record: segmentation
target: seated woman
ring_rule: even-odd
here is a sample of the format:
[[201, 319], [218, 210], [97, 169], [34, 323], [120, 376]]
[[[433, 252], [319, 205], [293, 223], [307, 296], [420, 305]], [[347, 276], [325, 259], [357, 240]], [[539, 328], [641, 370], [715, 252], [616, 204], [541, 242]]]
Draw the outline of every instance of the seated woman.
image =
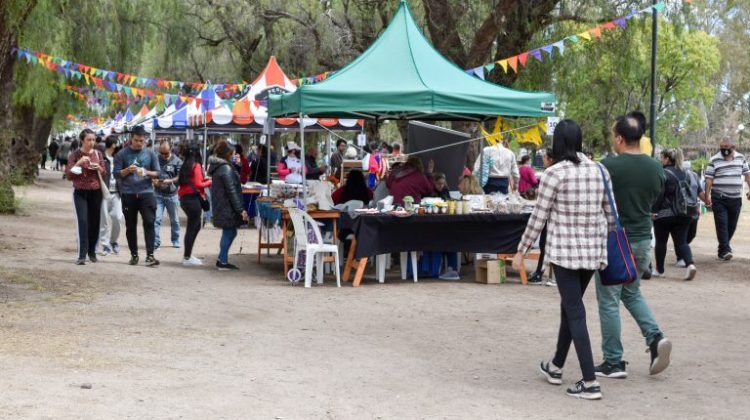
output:
[[367, 187], [363, 173], [359, 170], [351, 170], [347, 176], [345, 185], [339, 188], [333, 192], [332, 197], [333, 203], [337, 205], [346, 203], [353, 200], [358, 200], [363, 202], [366, 207], [373, 197], [373, 191], [368, 188]]
[[518, 190], [521, 196], [528, 199], [534, 199], [536, 196], [536, 189], [539, 183], [534, 170], [531, 166], [529, 155], [525, 155], [521, 158], [519, 171], [520, 173], [519, 188]]
[[470, 174], [460, 177], [459, 184], [458, 188], [462, 195], [484, 195], [484, 191], [481, 187], [477, 178]]
[[438, 172], [433, 172], [432, 177], [434, 188], [432, 195], [434, 197], [440, 198], [446, 201], [450, 200], [450, 195], [445, 174]]
[[415, 203], [421, 202], [421, 198], [429, 195], [433, 192], [434, 188], [432, 181], [425, 176], [421, 158], [414, 156], [408, 158], [406, 163], [398, 167], [393, 169], [387, 180], [386, 184], [391, 194], [394, 198], [393, 205], [404, 205], [403, 198], [407, 196], [413, 197]]
[[302, 184], [303, 180], [302, 176], [303, 172], [302, 162], [300, 158], [301, 148], [294, 142], [289, 142], [287, 146], [287, 156], [282, 159], [279, 163], [277, 169], [279, 176], [279, 178], [289, 184]]

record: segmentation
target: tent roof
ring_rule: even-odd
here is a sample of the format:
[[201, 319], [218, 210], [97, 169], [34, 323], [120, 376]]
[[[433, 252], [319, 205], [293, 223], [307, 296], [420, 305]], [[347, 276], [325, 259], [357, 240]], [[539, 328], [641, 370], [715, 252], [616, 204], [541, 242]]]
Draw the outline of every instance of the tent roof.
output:
[[402, 0], [400, 7], [388, 27], [370, 48], [346, 67], [320, 83], [302, 86], [293, 93], [269, 96], [269, 114], [273, 116], [296, 116], [358, 118], [440, 120], [479, 120], [489, 116], [543, 117], [553, 115], [552, 105], [556, 102], [554, 94], [518, 91], [487, 82], [470, 75], [449, 61], [434, 49], [418, 27], [406, 2]]
[[292, 92], [296, 91], [297, 87], [287, 76], [283, 71], [276, 60], [275, 56], [271, 56], [266, 66], [260, 74], [251, 85], [247, 96], [253, 99], [260, 99], [264, 97], [263, 92], [278, 93]]

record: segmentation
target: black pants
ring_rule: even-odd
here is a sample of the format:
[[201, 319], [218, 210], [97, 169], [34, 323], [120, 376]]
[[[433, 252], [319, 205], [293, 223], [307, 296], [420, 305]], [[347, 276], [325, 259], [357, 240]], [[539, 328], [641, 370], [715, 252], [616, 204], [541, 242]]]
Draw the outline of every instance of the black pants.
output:
[[541, 232], [540, 237], [539, 243], [540, 255], [536, 269], [536, 273], [542, 274], [544, 270], [544, 256], [546, 247], [547, 227], [546, 224]]
[[[697, 217], [693, 217], [687, 231], [687, 236], [686, 240], [687, 244], [691, 244], [694, 238], [696, 237], [699, 218]], [[678, 261], [683, 259], [683, 258], [678, 247], [675, 247], [675, 251], [676, 257]], [[673, 243], [676, 243], [676, 239], [672, 236]]]
[[187, 224], [184, 242], [184, 258], [187, 259], [191, 257], [194, 244], [197, 236], [201, 228], [202, 220], [202, 210], [199, 199], [197, 195], [187, 195], [181, 198], [181, 206], [187, 217]]
[[715, 226], [717, 237], [719, 243], [718, 250], [719, 255], [732, 251], [730, 243], [736, 229], [742, 205], [742, 198], [733, 198], [723, 197], [712, 194], [712, 207], [714, 215]]
[[553, 264], [552, 266], [561, 298], [561, 319], [556, 352], [552, 361], [556, 367], [563, 368], [572, 341], [574, 345], [585, 382], [596, 380], [591, 345], [587, 328], [585, 307], [582, 299], [585, 291], [593, 275], [593, 271], [585, 270], [571, 270]]
[[672, 236], [675, 248], [680, 250], [678, 253], [687, 265], [693, 264], [693, 259], [691, 249], [687, 242], [687, 234], [693, 217], [685, 216], [674, 216], [672, 217], [667, 217], [654, 220], [655, 251], [656, 269], [659, 273], [664, 273], [664, 264], [667, 251], [667, 242], [670, 235]]
[[76, 213], [78, 229], [78, 259], [85, 259], [87, 255], [95, 255], [95, 250], [99, 236], [102, 193], [100, 189], [92, 190], [82, 190], [74, 189], [73, 199]]
[[138, 221], [138, 215], [140, 212], [145, 238], [147, 255], [153, 255], [154, 251], [155, 237], [155, 227], [156, 201], [153, 193], [147, 193], [143, 194], [121, 194], [122, 207], [126, 225], [126, 236], [130, 252], [132, 256], [138, 255], [137, 225]]

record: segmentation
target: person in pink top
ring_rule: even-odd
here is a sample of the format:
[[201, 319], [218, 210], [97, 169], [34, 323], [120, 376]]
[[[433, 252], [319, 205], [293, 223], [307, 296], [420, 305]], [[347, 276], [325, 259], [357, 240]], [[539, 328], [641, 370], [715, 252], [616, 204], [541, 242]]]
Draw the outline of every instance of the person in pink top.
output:
[[539, 182], [534, 170], [530, 164], [530, 157], [527, 155], [525, 155], [521, 158], [519, 172], [520, 172], [519, 189], [519, 193], [525, 196], [530, 190], [534, 190], [538, 186]]
[[200, 149], [195, 146], [191, 146], [186, 149], [183, 158], [183, 164], [180, 170], [178, 181], [179, 185], [178, 192], [181, 206], [187, 217], [187, 225], [184, 240], [183, 265], [188, 267], [199, 266], [203, 264], [201, 260], [191, 255], [194, 243], [201, 228], [202, 214], [203, 209], [201, 202], [206, 200], [205, 188], [212, 186], [212, 180], [206, 177], [201, 166], [202, 160]]
[[66, 170], [67, 179], [72, 180], [74, 188], [73, 199], [76, 213], [78, 229], [78, 254], [77, 265], [85, 265], [87, 254], [92, 264], [98, 261], [95, 252], [99, 234], [102, 197], [101, 176], [105, 174], [105, 167], [104, 158], [100, 152], [94, 148], [96, 135], [91, 129], [85, 129], [78, 135], [81, 142], [81, 148], [71, 152], [67, 158], [70, 164]]

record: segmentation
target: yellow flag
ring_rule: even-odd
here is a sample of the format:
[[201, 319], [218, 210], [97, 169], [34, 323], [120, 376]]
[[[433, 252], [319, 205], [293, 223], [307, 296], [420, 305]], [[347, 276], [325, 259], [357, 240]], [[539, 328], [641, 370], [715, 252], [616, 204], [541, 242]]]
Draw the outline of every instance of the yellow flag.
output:
[[506, 74], [508, 70], [508, 61], [509, 60], [505, 59], [497, 62], [503, 69]]
[[584, 32], [580, 33], [579, 32], [578, 36], [585, 39], [589, 41], [591, 41], [592, 38], [590, 33], [587, 31]]

